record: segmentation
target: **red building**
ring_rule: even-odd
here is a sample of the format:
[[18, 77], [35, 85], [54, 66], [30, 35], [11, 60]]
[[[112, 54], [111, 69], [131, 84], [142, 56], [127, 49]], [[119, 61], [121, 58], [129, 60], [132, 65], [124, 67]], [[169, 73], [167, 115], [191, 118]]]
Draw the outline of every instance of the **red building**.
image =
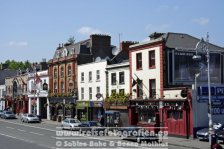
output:
[[[199, 68], [197, 62], [192, 61], [192, 58], [195, 53], [195, 47], [199, 39], [186, 34], [178, 33], [154, 33], [150, 35], [150, 40], [145, 42], [136, 44], [129, 47], [130, 77], [130, 91], [132, 98], [129, 103], [129, 123], [132, 125], [136, 125], [150, 128], [157, 131], [165, 128], [168, 131], [169, 135], [174, 135], [178, 136], [189, 137], [193, 135], [193, 123], [192, 100], [192, 91], [191, 87], [194, 82], [194, 77], [196, 73], [198, 73]], [[221, 70], [217, 69], [219, 74], [217, 75], [215, 71], [210, 73], [211, 76], [220, 76], [217, 78], [211, 81], [215, 82], [223, 83], [223, 77], [221, 77]], [[211, 65], [218, 67], [220, 62], [216, 57], [217, 56], [211, 54], [212, 61]], [[219, 49], [219, 47], [210, 44], [210, 48], [215, 49]], [[202, 78], [201, 82], [207, 82], [205, 75]]]

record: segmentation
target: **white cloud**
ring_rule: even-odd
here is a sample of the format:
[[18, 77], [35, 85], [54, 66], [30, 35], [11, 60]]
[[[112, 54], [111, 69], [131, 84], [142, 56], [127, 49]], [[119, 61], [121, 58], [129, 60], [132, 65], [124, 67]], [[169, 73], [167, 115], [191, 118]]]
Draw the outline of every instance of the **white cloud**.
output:
[[85, 35], [98, 34], [102, 33], [102, 31], [98, 29], [86, 26], [81, 27], [78, 31], [79, 34]]
[[205, 25], [209, 23], [209, 19], [207, 18], [201, 17], [199, 18], [193, 19], [193, 22], [198, 24], [201, 25]]
[[141, 41], [144, 42], [150, 41], [150, 38], [148, 37], [144, 39]]
[[19, 42], [11, 41], [7, 44], [10, 46], [19, 47], [23, 47], [28, 46], [28, 43], [25, 41]]

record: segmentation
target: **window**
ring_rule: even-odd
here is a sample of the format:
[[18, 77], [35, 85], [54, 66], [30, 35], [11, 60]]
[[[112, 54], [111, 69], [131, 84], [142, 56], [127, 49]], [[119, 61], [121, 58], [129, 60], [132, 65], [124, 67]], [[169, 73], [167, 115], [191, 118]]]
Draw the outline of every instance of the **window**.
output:
[[97, 87], [96, 91], [98, 92], [96, 93], [100, 93], [100, 87]]
[[116, 93], [116, 89], [112, 89], [114, 90], [111, 90], [111, 95], [115, 95]]
[[155, 51], [149, 51], [149, 68], [155, 68]]
[[125, 93], [124, 89], [119, 89], [119, 95], [124, 95]]
[[91, 101], [92, 97], [92, 89], [93, 88], [89, 87], [89, 98]]
[[71, 76], [71, 66], [69, 64], [68, 69], [68, 76]]
[[64, 82], [61, 82], [61, 91], [63, 94], [65, 90], [64, 89]]
[[84, 72], [82, 72], [81, 75], [81, 82], [84, 82]]
[[57, 93], [57, 82], [54, 82], [54, 93]]
[[124, 72], [119, 72], [119, 84], [124, 84]]
[[116, 73], [112, 73], [111, 76], [111, 83], [112, 85], [116, 85]]
[[167, 118], [172, 119], [179, 120], [183, 119], [183, 111], [174, 110], [170, 111], [172, 110], [168, 110], [167, 113]]
[[100, 70], [97, 70], [96, 73], [96, 80], [100, 80]]
[[149, 97], [154, 98], [156, 94], [156, 80], [154, 79], [150, 80], [149, 81], [149, 88], [150, 94], [149, 92]]
[[89, 71], [89, 82], [93, 81], [92, 80], [92, 71]]
[[81, 99], [84, 99], [84, 88], [82, 86], [81, 91]]
[[155, 111], [150, 110], [148, 111], [142, 111], [140, 114], [140, 121], [143, 122], [151, 123], [152, 122], [156, 122], [156, 120]]
[[57, 78], [57, 70], [58, 69], [54, 68], [54, 78]]
[[62, 77], [64, 77], [64, 67], [61, 67], [60, 72], [61, 70], [60, 75]]
[[142, 53], [137, 53], [136, 56], [136, 65], [137, 69], [142, 69]]
[[143, 95], [143, 90], [142, 89], [143, 85], [142, 84], [142, 80], [139, 80], [137, 87], [137, 97], [142, 97]]

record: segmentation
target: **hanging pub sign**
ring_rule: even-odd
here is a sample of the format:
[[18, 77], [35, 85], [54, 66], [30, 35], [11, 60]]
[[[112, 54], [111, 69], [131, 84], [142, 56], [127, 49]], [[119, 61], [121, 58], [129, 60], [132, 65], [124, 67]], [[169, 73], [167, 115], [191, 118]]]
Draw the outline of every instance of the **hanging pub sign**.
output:
[[43, 85], [43, 90], [48, 90], [48, 85], [49, 84], [45, 83]]

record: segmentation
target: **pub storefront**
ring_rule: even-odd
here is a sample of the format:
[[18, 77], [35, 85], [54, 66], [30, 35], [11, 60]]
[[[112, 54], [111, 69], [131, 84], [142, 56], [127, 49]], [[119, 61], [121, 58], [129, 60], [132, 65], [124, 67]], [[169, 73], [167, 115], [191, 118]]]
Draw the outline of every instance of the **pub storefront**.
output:
[[152, 131], [158, 131], [158, 129], [157, 129], [160, 125], [159, 107], [159, 101], [151, 100], [130, 100], [129, 103], [129, 108], [128, 106], [129, 114], [129, 124], [131, 125], [135, 125], [141, 127], [145, 127], [147, 130]]
[[88, 101], [77, 101], [76, 110], [77, 108], [77, 118], [81, 121], [87, 121], [91, 118], [90, 117], [89, 113], [91, 113], [90, 104], [90, 102]]

